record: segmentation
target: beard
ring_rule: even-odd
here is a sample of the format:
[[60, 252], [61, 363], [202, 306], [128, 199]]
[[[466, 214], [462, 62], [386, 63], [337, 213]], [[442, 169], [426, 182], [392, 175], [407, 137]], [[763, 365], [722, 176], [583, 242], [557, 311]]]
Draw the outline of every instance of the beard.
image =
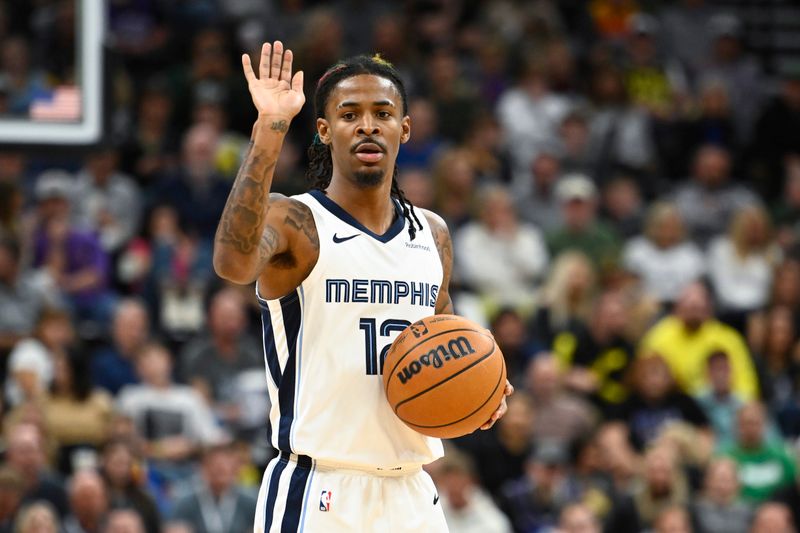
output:
[[370, 168], [366, 169], [362, 169], [355, 171], [354, 176], [357, 185], [363, 188], [370, 188], [375, 187], [382, 183], [383, 179], [383, 170], [379, 168]]

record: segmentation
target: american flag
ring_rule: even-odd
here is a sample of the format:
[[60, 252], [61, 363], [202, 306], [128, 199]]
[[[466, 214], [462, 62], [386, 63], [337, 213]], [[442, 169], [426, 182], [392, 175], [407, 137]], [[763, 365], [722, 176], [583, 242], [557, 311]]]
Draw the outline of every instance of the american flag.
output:
[[30, 109], [30, 115], [34, 120], [57, 121], [72, 121], [80, 119], [81, 115], [81, 96], [79, 88], [75, 86], [60, 86], [55, 88], [48, 98], [37, 99], [32, 102]]

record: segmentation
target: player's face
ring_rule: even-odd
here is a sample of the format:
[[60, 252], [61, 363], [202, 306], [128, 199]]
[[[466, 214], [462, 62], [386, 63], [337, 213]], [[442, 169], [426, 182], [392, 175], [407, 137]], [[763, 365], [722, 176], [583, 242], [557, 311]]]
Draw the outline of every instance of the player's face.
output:
[[410, 118], [403, 115], [403, 103], [400, 95], [391, 81], [375, 75], [358, 75], [341, 81], [332, 92], [327, 104], [324, 118], [317, 121], [318, 132], [322, 142], [331, 146], [334, 174], [341, 173], [363, 187], [375, 186], [391, 178], [400, 144], [406, 142], [410, 136]]

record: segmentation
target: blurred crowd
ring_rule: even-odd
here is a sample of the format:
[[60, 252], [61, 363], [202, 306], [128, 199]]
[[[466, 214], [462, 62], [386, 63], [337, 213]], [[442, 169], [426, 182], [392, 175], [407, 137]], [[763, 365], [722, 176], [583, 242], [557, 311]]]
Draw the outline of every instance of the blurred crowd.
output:
[[[606, 532], [787, 533], [800, 529], [800, 62], [777, 69], [752, 51], [746, 14], [733, 3], [710, 0], [339, 0], [328, 2], [304, 0], [111, 0], [108, 9], [105, 91], [106, 134], [87, 150], [0, 148], [0, 380], [2, 384], [2, 464], [0, 468], [0, 532], [242, 532], [250, 529], [262, 469], [274, 453], [266, 442], [267, 399], [258, 308], [251, 287], [228, 286], [215, 276], [211, 262], [212, 238], [255, 118], [238, 54], [257, 54], [263, 40], [283, 39], [305, 73], [308, 100], [320, 75], [342, 56], [378, 52], [401, 72], [408, 89], [412, 136], [398, 157], [400, 187], [415, 205], [437, 211], [448, 222], [456, 251], [452, 293], [456, 311], [492, 328], [516, 390], [507, 414], [493, 429], [447, 442], [448, 456], [430, 466], [452, 532], [580, 533]], [[75, 81], [75, 0], [0, 1], [0, 116], [24, 118], [37, 96]], [[276, 169], [273, 190], [291, 195], [305, 190], [305, 153], [313, 135], [313, 113], [308, 104], [293, 124]]]

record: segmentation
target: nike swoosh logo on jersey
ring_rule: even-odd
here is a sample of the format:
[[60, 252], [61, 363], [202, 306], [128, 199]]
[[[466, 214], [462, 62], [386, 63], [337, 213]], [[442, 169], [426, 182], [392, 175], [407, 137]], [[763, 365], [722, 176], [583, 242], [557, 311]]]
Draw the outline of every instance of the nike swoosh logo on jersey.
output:
[[439, 499], [439, 495], [437, 494], [436, 494], [433, 499], [433, 505], [436, 505], [438, 503]]
[[333, 237], [333, 242], [336, 243], [341, 243], [354, 238], [360, 235], [361, 234], [357, 234], [345, 237], [338, 237], [335, 233]]

